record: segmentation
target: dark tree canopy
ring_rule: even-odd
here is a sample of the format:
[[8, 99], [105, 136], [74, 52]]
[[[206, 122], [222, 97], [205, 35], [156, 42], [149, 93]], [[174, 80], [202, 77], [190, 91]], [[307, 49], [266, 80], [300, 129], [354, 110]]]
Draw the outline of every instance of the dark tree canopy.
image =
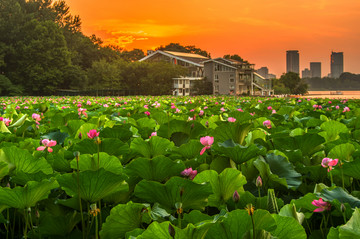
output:
[[[104, 46], [102, 40], [95, 35], [85, 36], [81, 31], [81, 17], [71, 15], [69, 6], [62, 0], [55, 1], [51, 0], [0, 0], [0, 95], [45, 95], [56, 94], [57, 90], [76, 89], [80, 90], [114, 88], [125, 89], [141, 89], [142, 94], [171, 94], [172, 82], [171, 77], [177, 76], [183, 72], [180, 68], [163, 64], [138, 63], [137, 61], [145, 56], [144, 52], [140, 49], [126, 50], [116, 46]], [[188, 46], [186, 50], [196, 52], [201, 50], [194, 47]]]
[[199, 48], [197, 48], [194, 46], [183, 46], [178, 43], [170, 43], [170, 44], [156, 48], [156, 50], [163, 50], [179, 52], [189, 53], [198, 54], [210, 58], [210, 53], [209, 53], [206, 51]]
[[284, 74], [280, 77], [279, 82], [281, 84], [286, 88], [288, 89], [291, 94], [305, 94], [307, 91], [308, 86], [304, 80], [300, 79], [299, 74], [293, 72], [289, 72], [285, 74]]

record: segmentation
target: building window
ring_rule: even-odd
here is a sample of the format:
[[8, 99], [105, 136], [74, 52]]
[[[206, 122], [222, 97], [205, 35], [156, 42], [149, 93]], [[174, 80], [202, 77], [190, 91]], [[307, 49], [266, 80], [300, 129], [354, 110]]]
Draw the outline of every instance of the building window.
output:
[[177, 84], [178, 84], [178, 80], [174, 80], [174, 83]]
[[184, 91], [187, 93], [189, 93], [189, 88], [188, 88]]
[[180, 81], [179, 79], [179, 84], [183, 84], [181, 79]]
[[232, 74], [230, 74], [230, 77], [234, 77], [234, 75]]
[[189, 84], [189, 80], [186, 80], [186, 84]]
[[215, 74], [214, 77], [214, 79], [219, 79], [217, 74]]
[[179, 89], [179, 93], [182, 93], [183, 90], [181, 89]]
[[230, 78], [229, 81], [229, 83], [234, 83], [236, 81], [232, 78]]
[[215, 91], [219, 91], [219, 85], [215, 85]]

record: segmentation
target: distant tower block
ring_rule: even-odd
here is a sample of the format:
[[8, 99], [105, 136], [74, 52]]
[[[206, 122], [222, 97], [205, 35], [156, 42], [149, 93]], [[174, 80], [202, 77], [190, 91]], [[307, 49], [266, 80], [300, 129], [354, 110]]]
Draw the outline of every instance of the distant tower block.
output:
[[343, 68], [344, 63], [343, 62], [343, 52], [332, 52], [331, 55], [331, 77], [334, 78], [339, 78], [340, 76], [343, 72], [344, 71]]
[[294, 72], [298, 74], [299, 74], [299, 51], [297, 50], [290, 50], [286, 52], [286, 72]]
[[321, 62], [310, 62], [310, 65], [311, 77], [315, 78], [314, 77], [322, 78], [321, 77]]

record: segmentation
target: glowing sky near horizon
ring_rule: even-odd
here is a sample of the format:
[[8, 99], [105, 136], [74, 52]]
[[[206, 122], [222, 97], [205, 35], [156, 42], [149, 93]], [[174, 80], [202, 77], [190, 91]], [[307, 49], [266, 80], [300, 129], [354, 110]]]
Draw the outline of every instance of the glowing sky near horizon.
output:
[[275, 74], [279, 77], [286, 69], [286, 50], [299, 50], [300, 56], [300, 71], [310, 67], [310, 62], [322, 62], [322, 75], [326, 76], [330, 71], [330, 57], [331, 51], [344, 52], [344, 71], [360, 74], [360, 0], [354, 0], [246, 0], [227, 0], [223, 1], [207, 0], [186, 0], [178, 1], [156, 0], [151, 1], [145, 0], [122, 1], [114, 0], [66, 0], [73, 15], [79, 15], [82, 20], [82, 30], [85, 35], [95, 34], [107, 44], [115, 44], [130, 50], [137, 48], [144, 50], [151, 49], [174, 42], [184, 45], [194, 45], [211, 53], [212, 58], [230, 54], [237, 54], [254, 64], [256, 69], [266, 65], [270, 72]]

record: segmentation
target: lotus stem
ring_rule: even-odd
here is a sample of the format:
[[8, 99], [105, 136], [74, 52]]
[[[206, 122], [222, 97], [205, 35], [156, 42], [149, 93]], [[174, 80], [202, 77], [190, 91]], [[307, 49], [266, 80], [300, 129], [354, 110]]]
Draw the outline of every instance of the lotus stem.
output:
[[331, 185], [332, 187], [334, 185], [333, 182], [332, 172], [330, 171], [329, 170], [330, 175]]
[[86, 237], [85, 230], [85, 224], [83, 214], [82, 204], [81, 197], [80, 187], [79, 170], [79, 156], [77, 153], [76, 157], [77, 165], [77, 185], [79, 201], [79, 206], [81, 217], [82, 225], [82, 229], [83, 239], [87, 238]]
[[95, 238], [98, 239], [98, 216], [96, 213], [95, 218]]
[[253, 239], [256, 239], [255, 227], [254, 218], [253, 220], [253, 215], [250, 215], [251, 217], [253, 229]]

